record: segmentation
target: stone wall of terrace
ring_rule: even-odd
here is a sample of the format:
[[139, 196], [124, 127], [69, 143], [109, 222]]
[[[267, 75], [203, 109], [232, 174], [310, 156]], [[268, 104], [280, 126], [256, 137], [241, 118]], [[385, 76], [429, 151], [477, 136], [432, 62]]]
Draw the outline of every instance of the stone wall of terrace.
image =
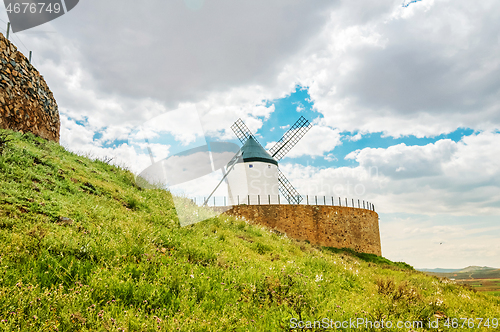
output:
[[58, 107], [53, 95], [42, 76], [22, 53], [18, 51], [16, 47], [0, 33], [0, 128], [5, 129], [9, 129], [21, 132], [30, 132], [45, 139], [59, 142], [60, 134], [60, 124]]

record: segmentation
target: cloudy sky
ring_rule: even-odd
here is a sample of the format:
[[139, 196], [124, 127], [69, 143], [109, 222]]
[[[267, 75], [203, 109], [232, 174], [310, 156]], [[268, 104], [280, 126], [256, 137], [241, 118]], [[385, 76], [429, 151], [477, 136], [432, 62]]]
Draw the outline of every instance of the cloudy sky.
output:
[[[373, 202], [379, 215], [383, 255], [391, 260], [404, 261], [418, 268], [458, 268], [470, 265], [500, 266], [500, 49], [500, 4], [495, 0], [475, 2], [460, 0], [383, 1], [281, 0], [272, 1], [196, 0], [149, 1], [111, 0], [84, 0], [64, 16], [38, 27], [11, 35], [11, 39], [23, 53], [33, 50], [33, 63], [44, 76], [58, 103], [61, 117], [61, 144], [73, 151], [100, 157], [106, 156], [138, 173], [152, 163], [140, 144], [132, 138], [145, 128], [162, 128], [163, 136], [151, 136], [149, 145], [156, 161], [204, 143], [205, 137], [237, 143], [229, 126], [240, 117], [256, 135], [261, 143], [269, 149], [302, 114], [315, 125], [279, 165], [301, 194], [355, 198]], [[0, 25], [8, 21], [4, 8], [0, 14]], [[211, 182], [206, 186], [195, 186], [199, 190], [210, 191]]]

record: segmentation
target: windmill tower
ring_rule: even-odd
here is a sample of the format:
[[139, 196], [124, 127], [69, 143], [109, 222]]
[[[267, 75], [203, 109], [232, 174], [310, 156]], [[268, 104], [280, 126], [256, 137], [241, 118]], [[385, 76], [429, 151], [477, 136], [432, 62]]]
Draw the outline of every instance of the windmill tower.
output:
[[278, 163], [299, 141], [307, 132], [313, 126], [302, 115], [298, 120], [269, 151], [265, 150], [241, 119], [239, 119], [230, 127], [234, 132], [242, 144], [241, 151], [241, 156], [232, 160], [227, 167], [228, 172], [225, 176], [228, 187], [229, 205], [245, 204], [277, 204], [280, 202], [279, 193], [281, 193], [290, 204], [299, 204], [302, 198], [298, 192], [280, 170]]

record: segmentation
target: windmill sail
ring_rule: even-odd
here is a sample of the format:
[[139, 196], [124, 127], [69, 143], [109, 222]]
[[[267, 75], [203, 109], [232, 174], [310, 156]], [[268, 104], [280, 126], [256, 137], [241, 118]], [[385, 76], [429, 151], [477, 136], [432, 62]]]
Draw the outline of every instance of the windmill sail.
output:
[[241, 142], [244, 145], [250, 136], [251, 136], [260, 144], [256, 139], [255, 137], [241, 119], [240, 118], [230, 127]]
[[307, 121], [302, 115], [297, 121], [283, 136], [269, 151], [272, 157], [278, 161], [282, 159], [298, 142], [307, 132], [312, 126], [308, 120]]
[[236, 164], [241, 157], [242, 155], [241, 148], [229, 162], [227, 165], [227, 171], [224, 170], [224, 168], [220, 168], [222, 169], [223, 177], [211, 193], [206, 199], [203, 204], [203, 206], [206, 206], [209, 200], [218, 188], [223, 181], [227, 182], [226, 178], [233, 169], [235, 164]]
[[291, 184], [288, 179], [284, 176], [280, 169], [278, 167], [278, 181], [280, 185], [279, 190], [281, 193], [286, 199], [290, 204], [300, 204], [303, 198], [300, 195], [297, 191]]

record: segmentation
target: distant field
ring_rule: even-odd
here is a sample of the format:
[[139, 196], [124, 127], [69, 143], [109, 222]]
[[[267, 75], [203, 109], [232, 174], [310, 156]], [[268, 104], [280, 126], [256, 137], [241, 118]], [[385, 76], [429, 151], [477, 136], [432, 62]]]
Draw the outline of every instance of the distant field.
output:
[[453, 272], [448, 273], [428, 272], [424, 272], [427, 274], [452, 279], [459, 283], [466, 284], [472, 287], [479, 292], [484, 292], [496, 296], [500, 296], [500, 269], [494, 269], [492, 270], [479, 270], [475, 271]]
[[465, 280], [455, 280], [459, 283], [470, 285], [472, 287], [476, 290], [480, 292], [486, 292], [492, 295], [499, 296], [500, 296], [500, 279], [469, 279]]
[[433, 275], [440, 277], [444, 277], [457, 280], [482, 279], [500, 279], [500, 269], [493, 270], [481, 271], [476, 271], [448, 273], [444, 273], [426, 272], [426, 274]]

